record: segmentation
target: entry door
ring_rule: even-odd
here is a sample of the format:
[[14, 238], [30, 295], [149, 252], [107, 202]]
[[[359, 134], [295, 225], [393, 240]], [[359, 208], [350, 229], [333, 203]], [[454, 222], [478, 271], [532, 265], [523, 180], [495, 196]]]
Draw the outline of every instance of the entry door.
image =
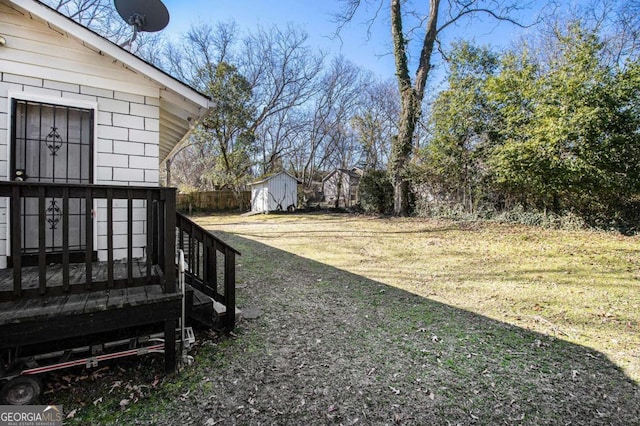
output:
[[[92, 183], [93, 110], [52, 104], [14, 99], [12, 103], [12, 158], [11, 176], [14, 181], [87, 184]], [[39, 227], [38, 206], [38, 198], [22, 198], [22, 236], [11, 236], [22, 238], [22, 257], [29, 264], [28, 257], [38, 252], [39, 245], [38, 232]], [[45, 238], [47, 253], [62, 253], [63, 236], [62, 232], [63, 204], [60, 198], [46, 198], [46, 234]], [[78, 198], [70, 198], [69, 205], [69, 248], [71, 253], [82, 253], [85, 248], [85, 219], [87, 214], [84, 199]]]

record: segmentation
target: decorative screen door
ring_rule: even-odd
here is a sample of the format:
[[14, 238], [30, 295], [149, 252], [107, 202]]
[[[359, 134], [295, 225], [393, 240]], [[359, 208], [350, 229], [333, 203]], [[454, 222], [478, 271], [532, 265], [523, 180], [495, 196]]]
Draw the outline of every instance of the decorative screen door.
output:
[[[11, 177], [15, 181], [86, 184], [92, 183], [93, 157], [93, 110], [38, 102], [13, 99], [12, 104], [12, 126]], [[61, 253], [63, 238], [62, 232], [63, 214], [69, 214], [69, 252], [82, 252], [85, 248], [85, 218], [87, 214], [84, 199], [72, 197], [69, 201], [69, 212], [62, 212], [63, 204], [61, 199], [46, 198], [46, 231], [45, 240], [47, 253]], [[24, 197], [22, 201], [22, 236], [22, 257], [37, 254], [39, 245], [38, 224], [38, 199]]]

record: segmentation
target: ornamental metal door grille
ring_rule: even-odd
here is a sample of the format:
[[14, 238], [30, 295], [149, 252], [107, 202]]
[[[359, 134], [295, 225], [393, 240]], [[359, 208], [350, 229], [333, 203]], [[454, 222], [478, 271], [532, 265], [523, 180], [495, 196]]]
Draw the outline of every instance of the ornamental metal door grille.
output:
[[[93, 142], [93, 110], [52, 104], [14, 99], [12, 103], [12, 179], [18, 181], [85, 184], [92, 183], [93, 158], [92, 154]], [[62, 212], [62, 199], [46, 198], [46, 233], [45, 240], [48, 253], [58, 253], [62, 251], [62, 220], [65, 213], [69, 214], [69, 251], [79, 251], [85, 250], [85, 220], [86, 210], [84, 198], [69, 198], [69, 212]], [[39, 245], [38, 234], [38, 199], [29, 197], [22, 200], [22, 255], [37, 253]]]

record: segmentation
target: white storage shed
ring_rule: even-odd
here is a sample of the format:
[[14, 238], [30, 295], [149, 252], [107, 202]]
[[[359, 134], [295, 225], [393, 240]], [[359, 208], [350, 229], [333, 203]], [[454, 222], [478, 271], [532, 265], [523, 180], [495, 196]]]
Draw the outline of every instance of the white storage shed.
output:
[[264, 177], [250, 184], [251, 188], [251, 200], [252, 212], [258, 212], [267, 213], [271, 211], [283, 211], [290, 210], [297, 205], [297, 185], [302, 183], [298, 179], [286, 172], [283, 171], [272, 175]]

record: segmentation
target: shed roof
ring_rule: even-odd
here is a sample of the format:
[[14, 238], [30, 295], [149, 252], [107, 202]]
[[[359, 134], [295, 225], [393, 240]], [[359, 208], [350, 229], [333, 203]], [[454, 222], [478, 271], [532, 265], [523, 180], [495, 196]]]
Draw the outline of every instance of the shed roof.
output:
[[337, 168], [330, 172], [323, 178], [323, 182], [327, 180], [336, 173], [340, 171], [343, 175], [347, 175], [350, 177], [357, 178], [361, 178], [362, 176], [362, 170], [356, 167], [353, 168], [349, 169], [347, 169]]
[[210, 99], [205, 95], [114, 43], [97, 33], [79, 24], [66, 16], [37, 0], [0, 0], [11, 5], [15, 9], [21, 12], [31, 19], [38, 18], [47, 22], [50, 26], [54, 27], [63, 35], [76, 40], [99, 55], [105, 55], [112, 58], [124, 68], [142, 75], [155, 83], [159, 87], [160, 110], [160, 141], [159, 152], [160, 162], [164, 161], [177, 146], [188, 137], [194, 124], [205, 115], [211, 104]]
[[302, 181], [299, 180], [295, 177], [289, 173], [285, 171], [281, 171], [279, 172], [262, 176], [257, 180], [249, 184], [251, 186], [261, 184], [266, 182], [282, 174], [284, 174], [290, 177], [295, 180], [298, 184], [302, 184]]

